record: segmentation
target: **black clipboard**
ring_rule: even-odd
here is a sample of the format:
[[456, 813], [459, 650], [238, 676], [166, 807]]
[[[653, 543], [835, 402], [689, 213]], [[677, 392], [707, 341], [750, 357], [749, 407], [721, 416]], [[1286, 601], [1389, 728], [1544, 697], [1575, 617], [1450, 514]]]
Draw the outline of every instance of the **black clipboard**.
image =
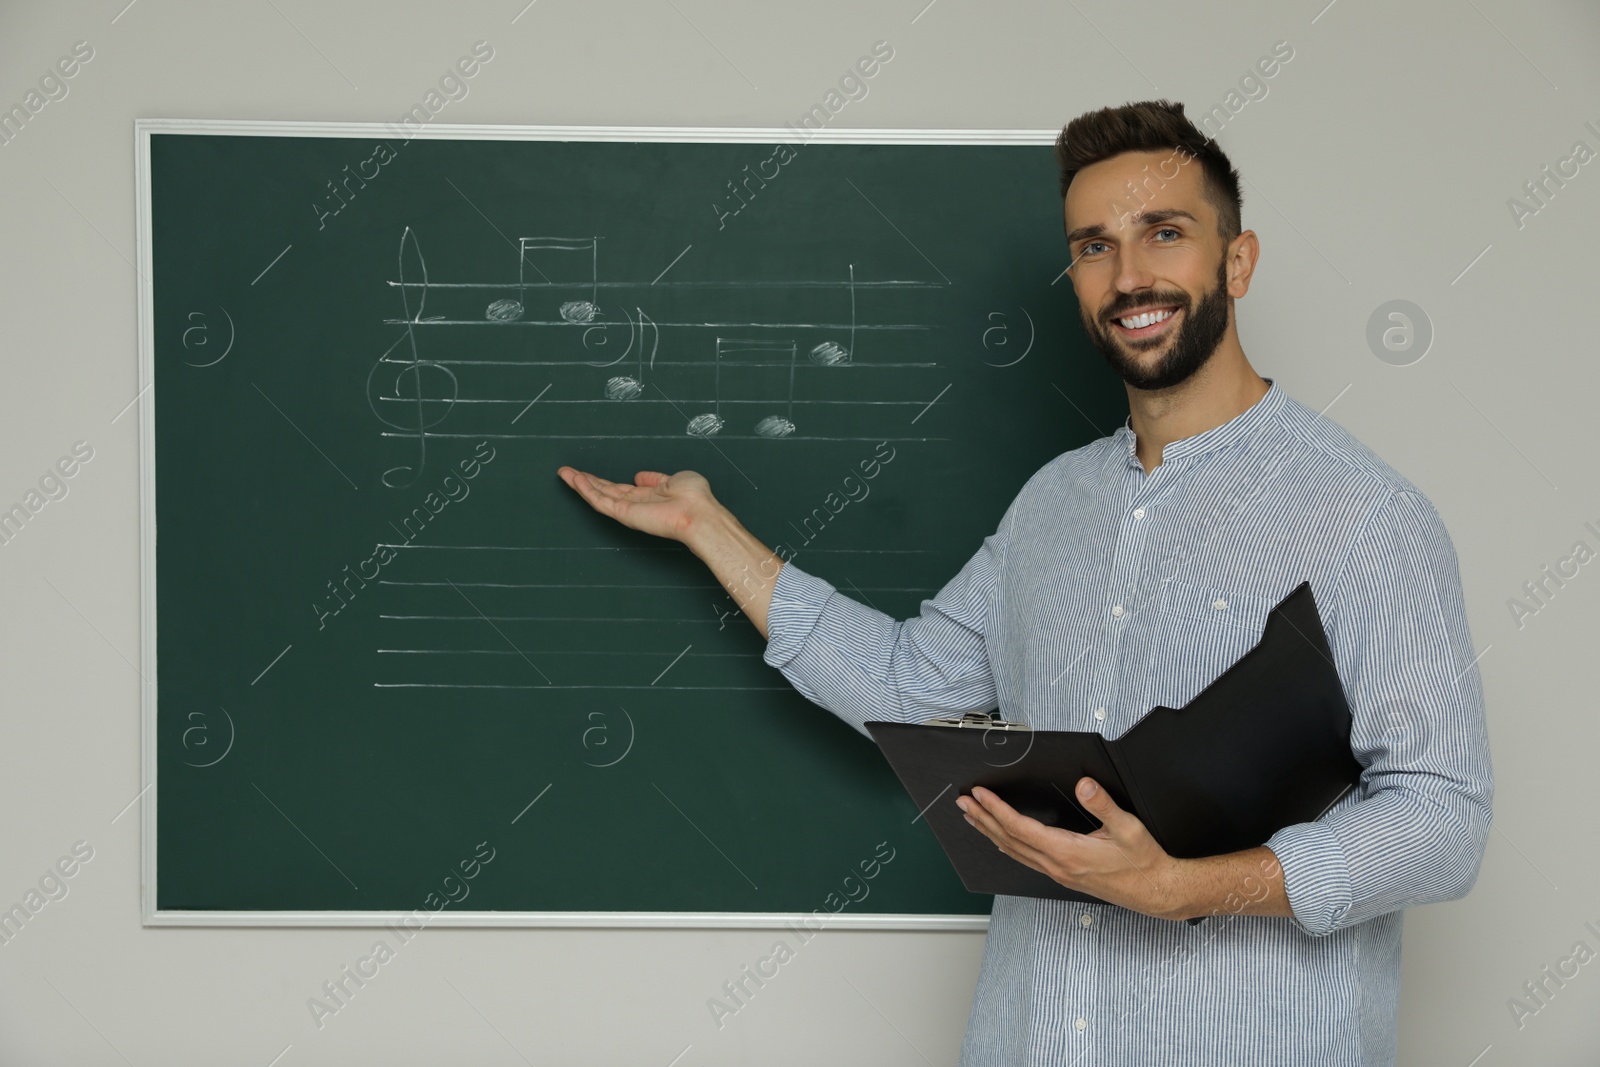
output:
[[872, 721], [864, 723], [971, 892], [1105, 903], [1064, 886], [1004, 854], [964, 818], [954, 800], [978, 784], [990, 789], [1023, 814], [1083, 834], [1100, 827], [1072, 795], [1080, 777], [1093, 777], [1120, 807], [1137, 815], [1169, 855], [1186, 858], [1224, 854], [1262, 845], [1282, 826], [1316, 819], [1359, 782], [1362, 767], [1350, 751], [1351, 714], [1309, 584], [1304, 581], [1270, 611], [1260, 641], [1179, 710], [1158, 705], [1115, 740], [1094, 732], [1032, 730], [979, 714], [918, 724]]

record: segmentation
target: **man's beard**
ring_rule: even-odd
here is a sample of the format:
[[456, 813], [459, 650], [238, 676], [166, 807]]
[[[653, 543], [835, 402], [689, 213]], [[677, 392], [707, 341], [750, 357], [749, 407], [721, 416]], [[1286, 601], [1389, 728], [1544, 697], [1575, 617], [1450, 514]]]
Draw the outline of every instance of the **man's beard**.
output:
[[[1165, 389], [1186, 381], [1212, 357], [1226, 330], [1229, 315], [1225, 257], [1219, 264], [1216, 286], [1191, 307], [1187, 294], [1177, 291], [1169, 293], [1128, 293], [1121, 296], [1103, 325], [1084, 315], [1084, 326], [1089, 338], [1111, 367], [1128, 385], [1141, 390]], [[1130, 341], [1113, 334], [1118, 327], [1108, 319], [1126, 316], [1127, 310], [1152, 305], [1175, 305], [1185, 312], [1174, 336], [1148, 341]], [[1124, 345], [1136, 351], [1167, 345], [1167, 353], [1147, 372], [1128, 354]]]

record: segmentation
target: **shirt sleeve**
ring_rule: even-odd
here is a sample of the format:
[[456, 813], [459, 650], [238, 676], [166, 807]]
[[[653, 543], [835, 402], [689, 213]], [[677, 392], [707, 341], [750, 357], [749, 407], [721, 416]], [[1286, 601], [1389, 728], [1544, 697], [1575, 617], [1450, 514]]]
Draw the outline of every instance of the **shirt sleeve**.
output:
[[1475, 882], [1491, 822], [1492, 775], [1482, 687], [1466, 619], [1457, 558], [1446, 529], [1429, 500], [1414, 490], [1399, 490], [1378, 510], [1351, 549], [1324, 615], [1331, 648], [1352, 712], [1351, 747], [1363, 769], [1355, 803], [1341, 802], [1317, 821], [1287, 825], [1266, 842], [1282, 866], [1285, 889], [1296, 924], [1315, 937], [1401, 908], [1463, 897]]
[[913, 722], [937, 715], [993, 710], [998, 702], [985, 638], [1016, 503], [1012, 502], [995, 534], [989, 535], [961, 570], [933, 598], [923, 600], [918, 616], [902, 622], [843, 595], [831, 583], [786, 561], [777, 574], [768, 615], [768, 643], [762, 659], [778, 670], [806, 698], [832, 712], [866, 736], [865, 721]]

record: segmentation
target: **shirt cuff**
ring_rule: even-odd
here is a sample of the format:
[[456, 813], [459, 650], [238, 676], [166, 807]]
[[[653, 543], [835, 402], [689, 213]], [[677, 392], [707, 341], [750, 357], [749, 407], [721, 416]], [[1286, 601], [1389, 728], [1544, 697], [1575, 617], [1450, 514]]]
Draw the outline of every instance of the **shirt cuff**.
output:
[[822, 578], [807, 573], [791, 562], [784, 562], [774, 582], [767, 620], [768, 642], [762, 658], [771, 667], [782, 668], [801, 651], [814, 628], [827, 601], [836, 591], [836, 587]]
[[1276, 856], [1282, 871], [1285, 890], [1295, 921], [1306, 933], [1316, 937], [1324, 936], [1337, 929], [1353, 902], [1348, 860], [1332, 828], [1325, 822], [1305, 822], [1288, 825], [1276, 832], [1265, 844]]

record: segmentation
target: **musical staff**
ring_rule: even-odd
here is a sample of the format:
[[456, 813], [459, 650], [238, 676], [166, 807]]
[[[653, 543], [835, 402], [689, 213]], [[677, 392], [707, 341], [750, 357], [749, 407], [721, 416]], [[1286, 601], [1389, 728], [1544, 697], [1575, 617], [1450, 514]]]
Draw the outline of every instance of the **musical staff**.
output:
[[[720, 585], [687, 577], [674, 581], [656, 568], [664, 554], [676, 554], [678, 546], [467, 543], [430, 544], [397, 540], [388, 545], [397, 554], [377, 582], [374, 688], [448, 691], [630, 689], [670, 688], [711, 692], [779, 690], [757, 651], [728, 639], [748, 625]], [[861, 590], [871, 595], [926, 596], [936, 592], [915, 576], [926, 567], [926, 549], [805, 547], [873, 577]], [[676, 657], [680, 659], [666, 678], [651, 683]], [[596, 662], [608, 663], [604, 677], [596, 677]]]
[[[482, 282], [431, 279], [426, 270], [417, 235], [408, 228], [403, 236], [400, 276], [386, 283], [400, 291], [402, 317], [383, 320], [402, 332], [374, 369], [368, 393], [385, 437], [407, 441], [417, 456], [387, 471], [385, 486], [409, 486], [425, 463], [428, 441], [492, 438], [574, 440], [704, 438], [795, 443], [800, 441], [941, 440], [935, 429], [887, 430], [878, 416], [897, 406], [915, 414], [942, 383], [920, 378], [939, 362], [918, 357], [930, 346], [912, 338], [937, 328], [917, 318], [929, 291], [946, 287], [940, 281], [861, 279], [854, 263], [842, 263], [835, 278], [733, 280], [689, 277], [681, 263], [673, 277], [622, 279], [602, 275], [599, 236], [540, 235], [519, 238], [515, 279]], [[541, 426], [508, 428], [491, 414], [503, 403], [525, 408], [529, 395], [553, 387]], [[530, 369], [543, 375], [531, 383], [521, 375]], [[593, 404], [610, 405], [617, 414], [604, 415]], [[876, 337], [868, 355], [860, 341]]]

